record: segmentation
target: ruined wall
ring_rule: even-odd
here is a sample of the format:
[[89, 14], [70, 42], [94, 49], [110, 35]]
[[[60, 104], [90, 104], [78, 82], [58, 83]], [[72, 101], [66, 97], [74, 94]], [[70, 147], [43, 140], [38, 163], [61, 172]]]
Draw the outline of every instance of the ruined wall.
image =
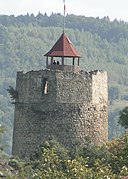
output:
[[[31, 71], [24, 74], [23, 72], [18, 72], [17, 75], [16, 89], [18, 93], [18, 100], [15, 102], [25, 103], [42, 102], [43, 99], [47, 97], [46, 102], [50, 102], [71, 103], [78, 103], [92, 100], [92, 74], [86, 72], [82, 74], [82, 73], [75, 74], [70, 72], [54, 71], [45, 70], [41, 70], [39, 71]], [[46, 96], [43, 91], [44, 86], [44, 82], [45, 78], [47, 82], [48, 82], [47, 85], [48, 91]]]
[[[85, 72], [81, 72], [77, 74], [70, 73], [66, 73], [59, 71], [54, 71], [42, 70], [37, 72], [32, 71], [25, 74], [22, 72], [18, 73], [17, 78], [17, 84], [16, 89], [19, 96], [16, 102], [15, 107], [15, 112], [13, 146], [13, 155], [17, 155], [22, 158], [29, 157], [32, 152], [36, 150], [42, 141], [46, 140], [50, 137], [55, 137], [58, 141], [66, 146], [72, 146], [73, 141], [79, 139], [83, 145], [86, 136], [90, 136], [94, 142], [101, 142], [107, 140], [108, 136], [108, 129], [107, 106], [107, 76], [106, 72], [101, 71]], [[47, 92], [45, 95], [43, 86], [44, 79], [47, 79]]]

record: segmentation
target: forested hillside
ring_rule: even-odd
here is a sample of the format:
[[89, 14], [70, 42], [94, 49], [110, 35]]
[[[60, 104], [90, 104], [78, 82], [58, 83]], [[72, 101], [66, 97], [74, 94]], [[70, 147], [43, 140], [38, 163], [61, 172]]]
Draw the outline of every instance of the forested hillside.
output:
[[[109, 96], [109, 138], [120, 134], [121, 130], [121, 127], [117, 125], [117, 120], [119, 111], [128, 104], [128, 32], [128, 23], [121, 21], [119, 22], [115, 20], [111, 22], [107, 16], [102, 19], [89, 17], [70, 15], [66, 15], [66, 27], [65, 31], [70, 40], [71, 40], [80, 53], [82, 57], [80, 62], [81, 66], [81, 69], [89, 71], [90, 70], [99, 69], [108, 71]], [[47, 16], [47, 14], [42, 14], [40, 13], [36, 16], [32, 15], [11, 16], [1, 15], [0, 18], [0, 123], [8, 130], [7, 134], [3, 138], [5, 143], [10, 146], [12, 141], [13, 114], [14, 106], [11, 102], [8, 92], [5, 90], [12, 86], [15, 88], [16, 74], [17, 71], [21, 71], [36, 70], [45, 68], [45, 59], [43, 55], [48, 51], [60, 36], [62, 32], [62, 28], [63, 18], [61, 14], [52, 14], [51, 16]], [[8, 153], [10, 151], [7, 147]]]

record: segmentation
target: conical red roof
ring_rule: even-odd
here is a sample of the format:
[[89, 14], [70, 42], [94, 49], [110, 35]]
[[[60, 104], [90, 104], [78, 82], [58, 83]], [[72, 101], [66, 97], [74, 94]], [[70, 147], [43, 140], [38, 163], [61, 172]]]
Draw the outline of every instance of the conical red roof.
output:
[[72, 44], [68, 37], [63, 33], [61, 36], [49, 52], [44, 55], [44, 56], [55, 57], [80, 57], [80, 55]]

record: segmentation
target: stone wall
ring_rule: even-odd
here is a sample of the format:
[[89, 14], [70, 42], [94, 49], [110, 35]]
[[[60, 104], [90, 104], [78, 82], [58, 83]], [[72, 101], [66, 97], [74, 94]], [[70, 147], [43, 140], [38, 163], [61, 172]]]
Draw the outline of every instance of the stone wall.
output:
[[92, 102], [93, 104], [104, 105], [104, 102], [105, 104], [108, 100], [108, 96], [107, 94], [108, 88], [107, 77], [107, 73], [102, 71], [93, 71], [92, 80]]
[[[67, 73], [59, 71], [54, 71], [42, 70], [40, 71], [32, 71], [25, 74], [22, 72], [18, 72], [17, 77], [17, 82], [16, 89], [18, 93], [18, 98], [15, 105], [15, 113], [13, 143], [13, 155], [17, 155], [22, 158], [29, 158], [32, 153], [36, 150], [41, 143], [46, 140], [50, 137], [55, 137], [58, 141], [66, 146], [71, 147], [73, 142], [78, 139], [84, 146], [84, 141], [86, 136], [89, 136], [93, 141], [97, 143], [102, 142], [107, 140], [108, 136], [108, 129], [107, 106], [107, 76], [106, 72], [101, 71], [85, 72], [81, 72], [77, 74], [71, 73]], [[47, 79], [47, 86], [48, 90], [46, 94], [42, 92], [44, 88], [42, 83], [44, 83], [42, 79]]]
[[[27, 73], [24, 74], [23, 72], [18, 72], [17, 76], [16, 89], [18, 93], [18, 100], [15, 102], [25, 103], [32, 102], [42, 102], [42, 98], [46, 98], [46, 102], [51, 102], [70, 103], [78, 103], [86, 101], [91, 101], [92, 99], [92, 74], [86, 73], [74, 73], [58, 71], [40, 70], [42, 71], [31, 71]], [[45, 78], [48, 82], [48, 89], [47, 98], [46, 96], [43, 92], [43, 82]]]

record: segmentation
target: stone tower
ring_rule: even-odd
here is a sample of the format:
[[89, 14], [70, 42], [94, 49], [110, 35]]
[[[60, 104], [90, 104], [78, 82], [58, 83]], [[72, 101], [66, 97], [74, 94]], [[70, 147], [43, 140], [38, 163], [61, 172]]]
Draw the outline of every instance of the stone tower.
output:
[[32, 153], [37, 150], [38, 146], [44, 141], [50, 137], [54, 137], [61, 143], [68, 147], [72, 146], [72, 142], [75, 140], [79, 140], [83, 144], [84, 144], [86, 136], [89, 136], [93, 141], [97, 143], [105, 141], [108, 139], [108, 126], [107, 103], [108, 98], [107, 79], [107, 73], [104, 71], [94, 70], [96, 71], [87, 72], [81, 71], [79, 66], [80, 56], [66, 35], [63, 33], [59, 39], [55, 44], [51, 50], [46, 54], [46, 69], [37, 71], [30, 71], [26, 73], [20, 72], [17, 73], [16, 89], [18, 96], [15, 102], [15, 114], [14, 123], [13, 142], [13, 146], [12, 150], [13, 154], [18, 156], [21, 158], [29, 158]]

